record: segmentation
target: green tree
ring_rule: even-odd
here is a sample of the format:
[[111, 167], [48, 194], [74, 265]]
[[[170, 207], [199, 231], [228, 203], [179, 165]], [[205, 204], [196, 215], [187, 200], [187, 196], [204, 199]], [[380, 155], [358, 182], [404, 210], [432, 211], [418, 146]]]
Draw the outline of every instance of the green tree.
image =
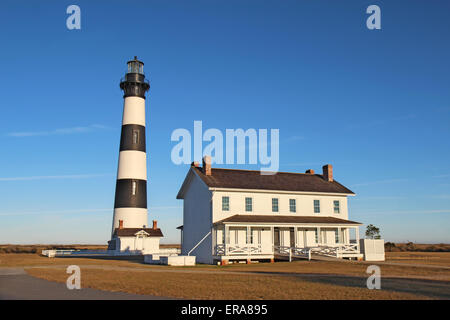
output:
[[380, 233], [380, 229], [375, 226], [371, 224], [370, 223], [367, 227], [366, 232], [365, 231], [366, 238], [373, 239], [379, 239], [381, 238]]

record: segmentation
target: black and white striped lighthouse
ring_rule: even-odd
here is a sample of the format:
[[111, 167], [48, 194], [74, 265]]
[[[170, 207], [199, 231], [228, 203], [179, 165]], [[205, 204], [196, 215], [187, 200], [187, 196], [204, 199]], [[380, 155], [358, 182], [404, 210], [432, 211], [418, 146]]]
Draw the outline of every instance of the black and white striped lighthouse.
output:
[[113, 236], [115, 228], [147, 228], [148, 221], [147, 202], [147, 178], [145, 120], [145, 95], [150, 87], [149, 81], [145, 79], [143, 69], [144, 63], [140, 61], [136, 57], [127, 63], [128, 69], [125, 77], [121, 79], [120, 86], [124, 93], [124, 104], [121, 135], [116, 187], [112, 231]]

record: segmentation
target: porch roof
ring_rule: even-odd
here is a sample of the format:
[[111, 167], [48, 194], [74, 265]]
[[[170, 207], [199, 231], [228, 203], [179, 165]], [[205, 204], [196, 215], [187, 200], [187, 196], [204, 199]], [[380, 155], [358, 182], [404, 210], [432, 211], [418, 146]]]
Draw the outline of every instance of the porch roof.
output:
[[362, 225], [362, 223], [357, 222], [349, 220], [341, 219], [333, 217], [304, 216], [299, 216], [267, 215], [234, 215], [227, 218], [216, 222], [213, 224], [243, 223], [254, 223], [252, 224], [261, 223], [274, 224], [278, 223], [283, 224], [327, 224], [358, 225]]

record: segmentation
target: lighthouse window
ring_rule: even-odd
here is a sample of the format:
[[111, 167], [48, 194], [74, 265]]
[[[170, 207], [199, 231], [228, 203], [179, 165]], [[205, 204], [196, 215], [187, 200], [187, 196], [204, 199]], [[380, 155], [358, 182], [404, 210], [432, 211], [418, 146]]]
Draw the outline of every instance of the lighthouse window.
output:
[[137, 185], [136, 181], [132, 181], [132, 195], [135, 196], [136, 194]]
[[133, 140], [133, 144], [138, 144], [139, 140], [139, 131], [137, 130], [133, 130], [133, 136], [132, 134]]

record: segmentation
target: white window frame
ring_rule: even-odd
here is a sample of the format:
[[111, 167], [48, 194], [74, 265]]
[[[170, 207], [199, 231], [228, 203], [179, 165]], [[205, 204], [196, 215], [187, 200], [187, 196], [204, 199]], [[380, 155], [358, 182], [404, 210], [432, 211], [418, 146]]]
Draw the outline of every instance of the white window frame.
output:
[[[272, 212], [279, 212], [279, 198], [272, 198]], [[275, 208], [276, 205], [276, 210], [274, 210]]]
[[[222, 211], [230, 211], [230, 197], [228, 196], [222, 196]], [[227, 202], [223, 201], [226, 199], [227, 199]]]
[[[253, 198], [251, 197], [245, 197], [245, 212], [253, 212]], [[247, 210], [248, 207], [247, 207], [249, 204], [250, 210]], [[250, 200], [248, 205], [247, 200]]]
[[[338, 214], [342, 213], [340, 211], [340, 200], [333, 200], [333, 212], [334, 214]], [[336, 205], [337, 202], [337, 207]], [[336, 211], [337, 208], [337, 213]]]
[[[297, 213], [296, 212], [296, 199], [289, 199], [289, 212]], [[290, 203], [293, 202], [293, 205]]]
[[[313, 202], [313, 207], [314, 213], [320, 213], [320, 200], [318, 199], [314, 199]], [[317, 205], [318, 211], [316, 211], [316, 210], [316, 202], [318, 203], [318, 207]]]

